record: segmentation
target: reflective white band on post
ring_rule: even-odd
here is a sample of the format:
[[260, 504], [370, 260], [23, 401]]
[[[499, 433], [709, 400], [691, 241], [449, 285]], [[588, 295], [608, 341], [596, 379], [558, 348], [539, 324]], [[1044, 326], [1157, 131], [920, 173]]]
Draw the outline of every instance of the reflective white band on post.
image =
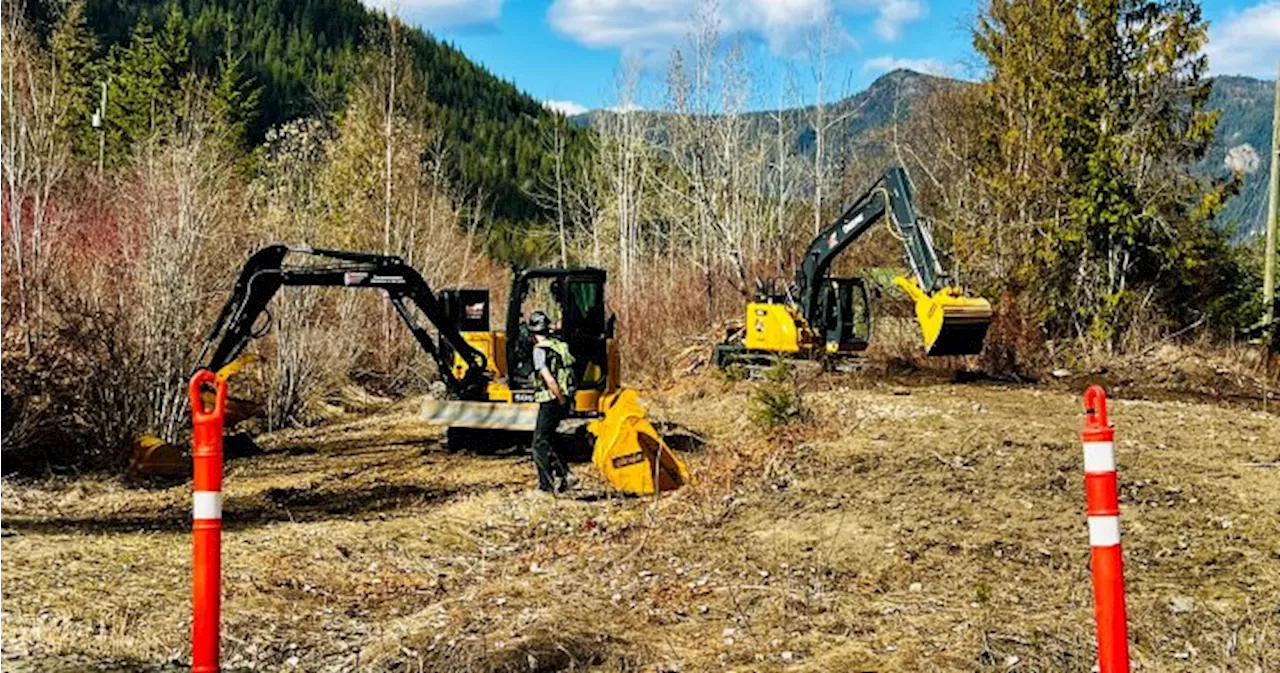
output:
[[1084, 458], [1084, 472], [1089, 473], [1116, 472], [1116, 466], [1113, 442], [1083, 442]]
[[1120, 525], [1118, 516], [1089, 516], [1088, 521], [1090, 547], [1108, 547], [1120, 544]]
[[193, 518], [197, 520], [220, 520], [222, 517], [222, 493], [209, 491], [197, 491], [193, 493]]

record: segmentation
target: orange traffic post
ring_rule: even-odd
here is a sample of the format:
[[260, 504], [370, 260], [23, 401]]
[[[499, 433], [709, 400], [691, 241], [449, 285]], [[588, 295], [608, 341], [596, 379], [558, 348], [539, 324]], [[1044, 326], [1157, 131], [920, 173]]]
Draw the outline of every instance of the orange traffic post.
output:
[[1118, 486], [1114, 448], [1114, 431], [1108, 420], [1105, 391], [1100, 386], [1092, 385], [1084, 392], [1085, 426], [1082, 433], [1089, 538], [1091, 549], [1091, 566], [1093, 582], [1099, 669], [1101, 673], [1126, 673], [1130, 672], [1127, 636], [1127, 625], [1118, 504]]
[[[226, 383], [209, 370], [201, 369], [190, 380], [189, 391], [193, 423], [192, 455], [193, 461], [193, 551], [192, 560], [193, 580], [192, 673], [211, 673], [219, 670], [220, 600], [220, 565], [224, 417], [226, 402]], [[215, 394], [213, 408], [207, 411], [202, 398], [202, 387], [214, 385]]]

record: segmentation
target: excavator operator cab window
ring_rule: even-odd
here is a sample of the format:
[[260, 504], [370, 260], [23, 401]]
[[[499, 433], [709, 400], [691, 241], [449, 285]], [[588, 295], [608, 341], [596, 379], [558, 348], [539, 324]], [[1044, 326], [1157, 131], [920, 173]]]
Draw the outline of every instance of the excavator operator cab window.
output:
[[787, 301], [788, 297], [787, 287], [777, 278], [755, 279], [756, 293], [756, 301], [768, 303], [783, 303]]
[[603, 287], [598, 283], [582, 279], [572, 279], [568, 284], [564, 309], [566, 329], [588, 338], [598, 337], [604, 330], [604, 318]]
[[481, 332], [490, 330], [490, 301], [488, 289], [460, 288], [440, 290], [439, 294], [445, 313], [461, 332]]
[[517, 324], [508, 326], [509, 330], [515, 329], [519, 337], [508, 342], [509, 384], [514, 390], [532, 387], [532, 346], [527, 330], [527, 319], [534, 310], [545, 311], [552, 320], [554, 335], [565, 341], [573, 355], [580, 389], [604, 386], [607, 361], [607, 337], [611, 327], [605, 316], [604, 295], [605, 272], [593, 269], [572, 270], [556, 269], [536, 269], [524, 273], [517, 281], [509, 316], [517, 319]]

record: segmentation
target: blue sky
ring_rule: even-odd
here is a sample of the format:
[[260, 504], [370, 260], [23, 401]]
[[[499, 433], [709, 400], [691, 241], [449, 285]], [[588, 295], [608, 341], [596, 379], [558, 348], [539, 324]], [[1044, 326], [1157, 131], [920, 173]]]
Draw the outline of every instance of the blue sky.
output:
[[[457, 45], [468, 56], [548, 105], [573, 112], [617, 105], [617, 75], [624, 60], [634, 62], [642, 75], [636, 102], [645, 107], [661, 105], [661, 86], [670, 49], [687, 41], [695, 7], [714, 14], [723, 38], [742, 40], [755, 81], [748, 107], [771, 107], [788, 98], [811, 100], [816, 89], [814, 46], [825, 25], [831, 46], [826, 68], [828, 99], [859, 92], [879, 75], [898, 66], [970, 79], [978, 73], [967, 30], [979, 5], [977, 0], [737, 0], [558, 0], [367, 0]], [[1209, 63], [1214, 74], [1245, 74], [1273, 79], [1280, 64], [1280, 0], [1208, 0], [1202, 3], [1210, 26]]]

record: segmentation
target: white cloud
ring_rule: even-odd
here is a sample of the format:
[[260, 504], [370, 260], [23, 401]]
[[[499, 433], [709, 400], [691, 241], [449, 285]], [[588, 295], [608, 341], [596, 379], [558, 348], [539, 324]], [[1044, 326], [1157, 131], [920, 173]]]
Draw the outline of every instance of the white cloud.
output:
[[877, 35], [886, 41], [894, 41], [899, 37], [901, 28], [903, 24], [922, 18], [927, 14], [927, 7], [919, 0], [888, 0], [879, 4], [879, 13], [874, 26]]
[[548, 10], [548, 20], [557, 31], [588, 47], [650, 47], [657, 43], [665, 43], [682, 37], [688, 30], [693, 3], [685, 0], [555, 0]]
[[454, 28], [495, 23], [501, 15], [503, 0], [361, 0], [365, 5], [371, 8], [385, 11], [427, 28]]
[[1208, 44], [1205, 51], [1209, 58], [1209, 70], [1215, 74], [1250, 75], [1259, 77], [1274, 78], [1277, 74], [1277, 67], [1280, 62], [1280, 0], [1267, 0], [1239, 12], [1232, 13], [1211, 24]]
[[551, 110], [567, 116], [573, 116], [586, 113], [588, 108], [574, 101], [562, 100], [544, 100], [541, 105]]
[[[874, 31], [882, 40], [891, 41], [900, 37], [902, 25], [927, 15], [926, 0], [740, 0], [718, 4], [716, 16], [721, 34], [743, 34], [763, 39], [777, 53], [795, 51], [796, 44], [802, 44], [806, 34], [821, 27], [832, 16], [842, 11], [873, 18]], [[548, 19], [556, 31], [586, 46], [600, 48], [621, 48], [640, 51], [663, 49], [687, 37], [692, 27], [692, 17], [699, 4], [698, 0], [555, 0], [548, 11]], [[836, 26], [842, 36], [846, 34], [843, 26]]]
[[630, 102], [619, 105], [610, 106], [606, 108], [609, 112], [625, 114], [626, 113], [642, 111], [646, 108], [633, 102]]
[[926, 58], [917, 59], [905, 58], [897, 58], [890, 56], [881, 56], [866, 60], [861, 68], [865, 72], [887, 72], [898, 69], [907, 69], [927, 74], [939, 76], [952, 76], [952, 69], [947, 64], [936, 59]]

